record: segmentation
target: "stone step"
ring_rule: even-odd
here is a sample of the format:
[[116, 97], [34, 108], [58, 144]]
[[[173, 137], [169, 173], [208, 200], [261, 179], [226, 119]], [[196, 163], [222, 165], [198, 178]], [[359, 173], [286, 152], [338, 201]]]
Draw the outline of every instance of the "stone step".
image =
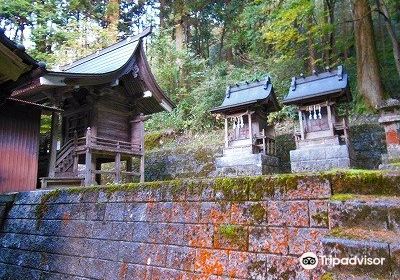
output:
[[248, 165], [252, 165], [261, 166], [262, 163], [261, 158], [261, 154], [236, 154], [238, 155], [233, 155], [225, 156], [218, 158], [216, 158], [215, 163], [216, 163], [216, 167], [235, 167], [241, 165], [241, 166]]
[[334, 274], [352, 275], [358, 279], [374, 279], [374, 277], [381, 279], [400, 279], [400, 235], [396, 232], [384, 230], [379, 231], [369, 230], [358, 228], [350, 228], [340, 229], [336, 228], [327, 236], [321, 239], [323, 246], [325, 256], [332, 256], [336, 258], [350, 258], [355, 257], [362, 258], [364, 257], [381, 259], [381, 263], [377, 265], [369, 265], [365, 263], [356, 265], [347, 265], [341, 264], [334, 266], [329, 266], [329, 263], [325, 263], [328, 271]]
[[341, 227], [357, 227], [375, 230], [381, 230], [385, 229], [395, 232], [400, 233], [400, 197], [355, 195], [342, 195], [338, 194], [333, 196], [329, 204], [330, 222], [330, 228]]
[[223, 156], [231, 156], [247, 154], [252, 154], [252, 149], [253, 149], [251, 145], [248, 145], [246, 146], [233, 147], [225, 148], [223, 150]]

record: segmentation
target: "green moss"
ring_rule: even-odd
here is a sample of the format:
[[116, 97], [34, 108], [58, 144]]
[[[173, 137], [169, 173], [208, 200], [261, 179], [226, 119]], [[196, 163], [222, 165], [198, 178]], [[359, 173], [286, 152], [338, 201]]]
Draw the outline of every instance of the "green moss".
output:
[[248, 196], [249, 185], [249, 181], [251, 181], [251, 177], [242, 177], [238, 178], [215, 178], [214, 191], [223, 193], [223, 199], [225, 200], [236, 201], [247, 200]]
[[198, 148], [200, 149], [195, 150], [193, 154], [194, 157], [197, 162], [205, 163], [212, 159], [212, 156], [208, 150], [203, 148]]
[[260, 223], [264, 221], [266, 214], [266, 210], [261, 203], [255, 203], [257, 204], [252, 204], [249, 209], [250, 214], [254, 220], [258, 223]]
[[50, 191], [43, 195], [40, 202], [36, 207], [35, 211], [36, 223], [36, 229], [39, 229], [41, 225], [42, 221], [42, 220], [48, 209], [48, 203], [55, 199], [59, 197], [61, 193], [61, 189], [57, 189]]
[[333, 274], [334, 273], [328, 272], [327, 272], [322, 275], [320, 280], [335, 280], [335, 278]]
[[335, 194], [331, 196], [330, 200], [335, 201], [342, 201], [342, 202], [353, 199], [355, 196], [352, 194]]
[[213, 163], [211, 162], [212, 163], [207, 163], [204, 165], [199, 173], [197, 173], [196, 177], [205, 177], [211, 173], [211, 172], [215, 170], [215, 167]]
[[339, 238], [356, 239], [357, 239], [357, 236], [350, 233], [351, 232], [345, 231], [339, 227], [334, 227], [336, 228], [332, 228], [329, 234], [331, 236]]
[[317, 213], [316, 214], [312, 215], [312, 219], [314, 219], [319, 224], [321, 224], [328, 225], [329, 219], [328, 212], [326, 211], [322, 211]]
[[227, 242], [231, 245], [236, 245], [240, 247], [242, 247], [246, 246], [247, 240], [247, 232], [245, 228], [245, 227], [239, 225], [223, 224], [225, 225], [220, 225], [218, 229], [219, 236], [221, 237], [222, 241], [226, 241]]
[[373, 170], [360, 170], [355, 169], [351, 170], [335, 170], [321, 174], [321, 176], [330, 180], [334, 194], [341, 193], [347, 193], [371, 195], [393, 195], [397, 193], [400, 186], [400, 176], [390, 176], [390, 174], [385, 171]]
[[144, 145], [146, 150], [152, 150], [161, 146], [161, 144], [160, 142], [163, 137], [163, 134], [159, 132], [155, 132], [151, 133], [146, 133], [144, 137]]

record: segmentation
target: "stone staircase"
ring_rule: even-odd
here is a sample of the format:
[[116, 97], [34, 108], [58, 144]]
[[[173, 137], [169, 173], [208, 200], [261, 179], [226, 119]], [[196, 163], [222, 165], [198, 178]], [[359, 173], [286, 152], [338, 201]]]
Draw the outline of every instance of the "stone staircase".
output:
[[385, 279], [400, 279], [400, 197], [348, 195], [334, 195], [329, 204], [330, 234], [322, 239], [325, 255], [341, 258], [352, 257], [356, 256], [361, 257], [384, 258], [382, 265], [340, 265], [328, 267], [328, 272], [325, 279], [333, 279], [342, 280], [346, 279], [362, 280]]

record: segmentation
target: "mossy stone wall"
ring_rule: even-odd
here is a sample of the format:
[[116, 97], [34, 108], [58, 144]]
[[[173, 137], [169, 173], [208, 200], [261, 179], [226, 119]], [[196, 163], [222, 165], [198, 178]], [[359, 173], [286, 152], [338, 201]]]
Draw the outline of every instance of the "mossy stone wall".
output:
[[[356, 172], [352, 171], [302, 175], [287, 174], [268, 176], [158, 182], [31, 192], [17, 194], [8, 211], [3, 214], [4, 224], [0, 231], [0, 279], [144, 279], [158, 275], [166, 279], [209, 279], [217, 276], [232, 279], [266, 279], [267, 275], [273, 279], [304, 279], [304, 270], [299, 266], [298, 256], [307, 251], [321, 252], [321, 238], [327, 234], [329, 225], [328, 204], [332, 193], [340, 192], [389, 195], [400, 191], [400, 177], [380, 172]], [[310, 272], [316, 280], [325, 271], [319, 269]]]

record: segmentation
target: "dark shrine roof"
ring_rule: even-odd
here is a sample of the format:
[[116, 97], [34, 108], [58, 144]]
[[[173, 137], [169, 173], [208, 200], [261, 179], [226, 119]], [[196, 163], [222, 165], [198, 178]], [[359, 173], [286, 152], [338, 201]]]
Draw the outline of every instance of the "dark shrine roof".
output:
[[[211, 110], [212, 113], [222, 113], [246, 108], [256, 104], [264, 104], [266, 107], [267, 112], [271, 112], [279, 110], [280, 108], [276, 99], [273, 86], [271, 80], [269, 76], [262, 80], [258, 80], [251, 82], [244, 82], [233, 85], [227, 87], [225, 98], [221, 105]], [[270, 106], [266, 106], [267, 104]]]
[[47, 71], [45, 75], [24, 88], [13, 93], [13, 97], [20, 97], [32, 101], [38, 101], [46, 98], [41, 91], [56, 88], [74, 88], [83, 86], [112, 87], [121, 84], [126, 92], [133, 96], [137, 96], [147, 91], [151, 91], [151, 96], [146, 98], [143, 96], [138, 98], [137, 106], [146, 114], [160, 112], [164, 110], [171, 111], [175, 106], [171, 100], [166, 96], [157, 83], [148, 63], [143, 46], [143, 38], [147, 36], [152, 32], [150, 27], [138, 35], [129, 37], [108, 47], [98, 51], [88, 56], [61, 67], [59, 71]]
[[351, 97], [348, 79], [348, 75], [341, 65], [334, 70], [329, 70], [322, 73], [314, 73], [313, 75], [306, 77], [293, 77], [292, 80], [288, 95], [284, 99], [283, 103], [286, 105], [298, 104], [299, 105], [312, 102], [318, 102], [330, 99], [334, 99], [343, 98], [350, 102]]
[[4, 30], [0, 28], [0, 98], [5, 98], [9, 96], [13, 90], [21, 86], [28, 81], [40, 75], [44, 70], [44, 64], [38, 62], [28, 55], [25, 51], [25, 47], [12, 41], [4, 34]]

